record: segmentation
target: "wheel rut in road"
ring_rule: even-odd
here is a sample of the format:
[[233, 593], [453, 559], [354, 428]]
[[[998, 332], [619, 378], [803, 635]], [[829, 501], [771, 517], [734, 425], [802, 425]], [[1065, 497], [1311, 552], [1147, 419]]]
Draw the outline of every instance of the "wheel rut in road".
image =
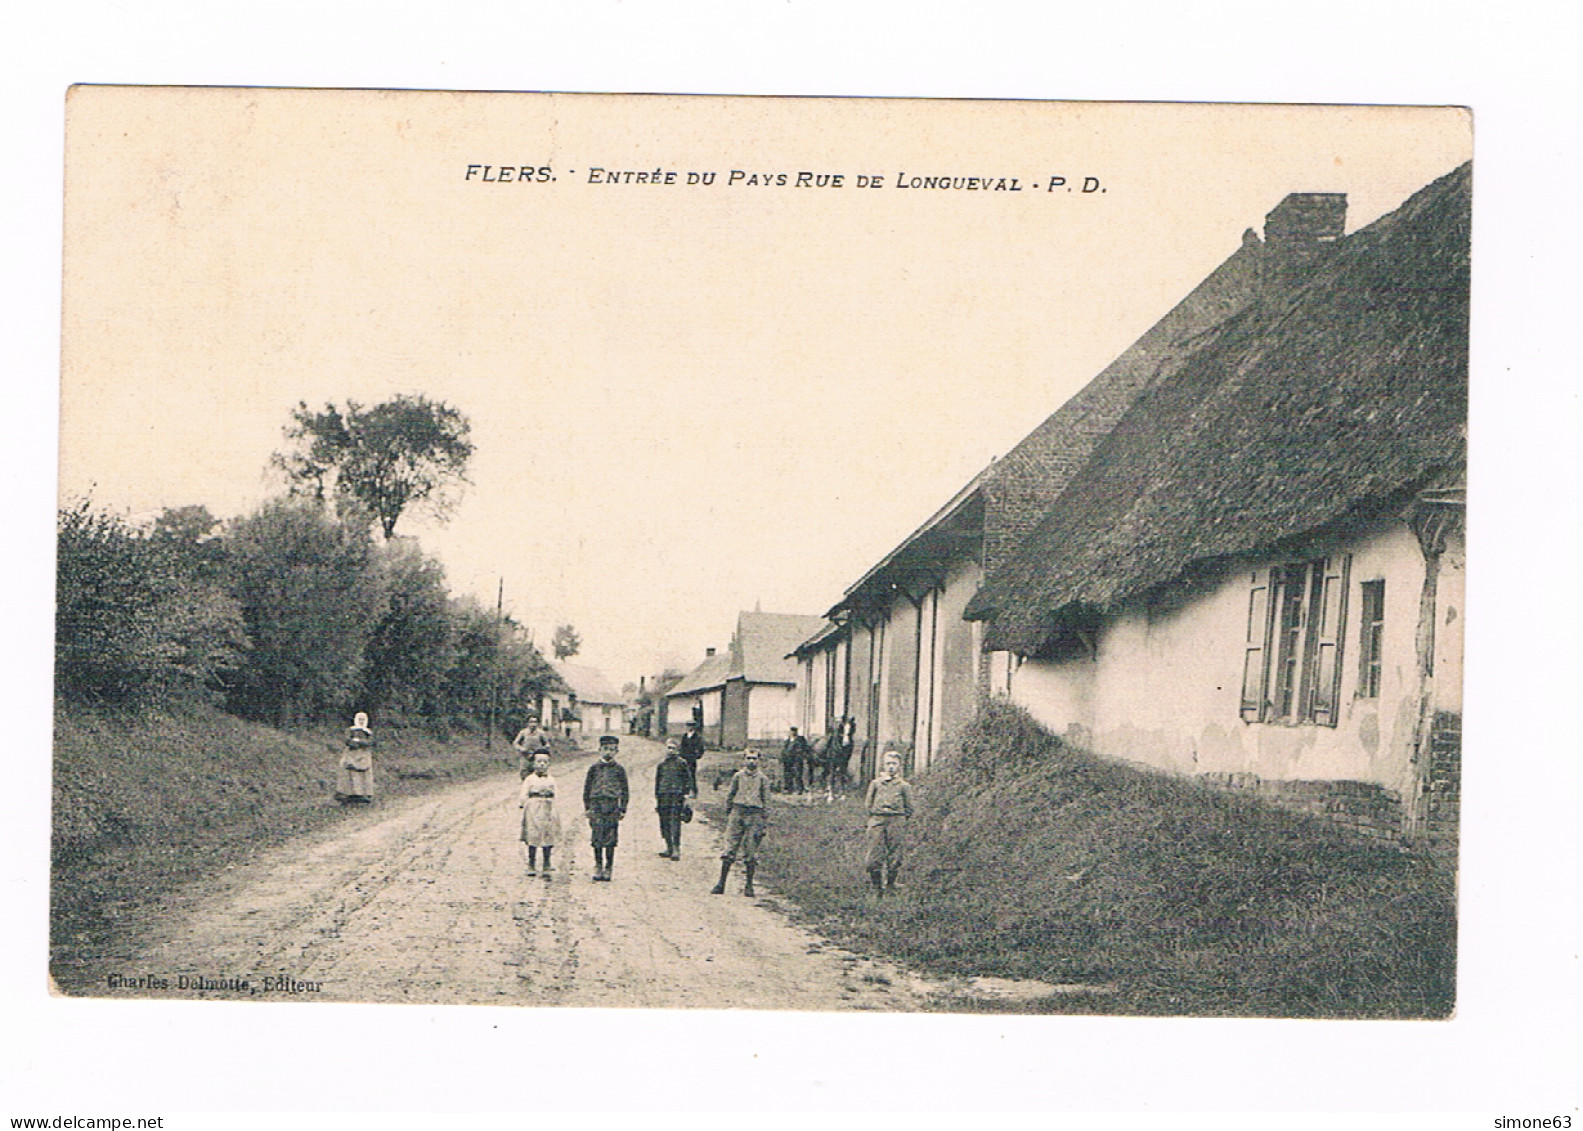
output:
[[[515, 774], [466, 783], [367, 816], [356, 825], [288, 843], [261, 855], [187, 910], [157, 919], [134, 960], [137, 970], [170, 978], [247, 979], [252, 997], [262, 995], [265, 978], [286, 981], [267, 996], [309, 1000], [604, 1007], [905, 1010], [919, 1007], [929, 987], [895, 966], [846, 953], [793, 922], [770, 901], [744, 898], [736, 875], [726, 896], [709, 895], [718, 871], [713, 831], [701, 820], [688, 827], [681, 861], [663, 859], [652, 799], [652, 767], [662, 752], [657, 743], [624, 737], [622, 754], [633, 792], [611, 883], [592, 882], [587, 825], [579, 807], [587, 755], [555, 765], [563, 827], [551, 879], [528, 875], [519, 850]], [[207, 990], [180, 996], [237, 997], [237, 991]]]

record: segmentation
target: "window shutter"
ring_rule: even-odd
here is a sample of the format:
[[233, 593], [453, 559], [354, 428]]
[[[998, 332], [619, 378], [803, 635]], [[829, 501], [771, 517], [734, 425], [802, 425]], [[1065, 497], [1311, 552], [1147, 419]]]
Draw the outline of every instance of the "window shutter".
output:
[[1343, 637], [1350, 561], [1350, 555], [1338, 555], [1315, 564], [1324, 571], [1322, 585], [1318, 594], [1317, 607], [1311, 613], [1311, 630], [1314, 637], [1311, 708], [1309, 717], [1313, 723], [1334, 727], [1338, 724], [1341, 672], [1341, 645]]
[[1266, 691], [1268, 674], [1268, 651], [1271, 590], [1269, 569], [1255, 570], [1251, 575], [1240, 714], [1245, 722], [1261, 722], [1267, 715]]

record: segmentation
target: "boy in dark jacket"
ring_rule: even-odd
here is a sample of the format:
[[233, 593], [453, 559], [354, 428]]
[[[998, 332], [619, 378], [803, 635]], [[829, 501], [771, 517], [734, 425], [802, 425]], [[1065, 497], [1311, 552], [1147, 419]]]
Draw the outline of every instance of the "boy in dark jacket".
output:
[[665, 758], [658, 765], [655, 772], [655, 796], [661, 834], [667, 847], [659, 855], [672, 860], [680, 860], [681, 829], [690, 782], [687, 762], [681, 757], [678, 740], [672, 739], [667, 742]]
[[599, 742], [600, 760], [591, 765], [585, 778], [583, 796], [586, 815], [589, 823], [595, 860], [594, 881], [610, 881], [620, 821], [624, 816], [629, 802], [629, 789], [626, 771], [615, 759], [620, 739], [614, 735], [602, 735]]

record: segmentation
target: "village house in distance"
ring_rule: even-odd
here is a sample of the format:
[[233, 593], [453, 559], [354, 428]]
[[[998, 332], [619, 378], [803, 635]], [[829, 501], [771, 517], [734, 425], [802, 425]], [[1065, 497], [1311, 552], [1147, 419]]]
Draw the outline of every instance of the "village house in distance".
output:
[[690, 719], [699, 718], [706, 742], [732, 749], [743, 749], [751, 745], [769, 746], [784, 741], [796, 721], [798, 666], [787, 655], [801, 641], [824, 625], [824, 617], [746, 611], [739, 613], [736, 630], [725, 653], [708, 648], [704, 662], [665, 692], [665, 717], [668, 733], [680, 734]]
[[1345, 195], [1297, 192], [1280, 201], [1239, 249], [1140, 339], [1010, 452], [990, 465], [843, 594], [816, 629], [787, 651], [799, 667], [798, 723], [811, 735], [853, 717], [861, 774], [872, 775], [878, 752], [899, 750], [911, 771], [926, 768], [986, 694], [1007, 696], [1077, 747], [1337, 819], [1363, 832], [1453, 849], [1457, 827], [1462, 669], [1471, 166], [1461, 166], [1368, 227], [1345, 236]]
[[535, 712], [546, 727], [571, 737], [582, 735], [619, 734], [626, 729], [627, 703], [598, 668], [558, 661], [551, 664], [564, 687], [541, 694], [534, 704]]

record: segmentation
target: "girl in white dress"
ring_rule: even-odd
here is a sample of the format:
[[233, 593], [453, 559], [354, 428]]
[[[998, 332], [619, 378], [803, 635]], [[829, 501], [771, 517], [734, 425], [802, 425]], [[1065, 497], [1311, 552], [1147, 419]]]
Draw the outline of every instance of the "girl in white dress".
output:
[[[519, 795], [519, 805], [523, 812], [520, 838], [522, 842], [529, 875], [542, 874], [544, 879], [550, 879], [552, 873], [551, 854], [559, 833], [559, 823], [554, 804], [556, 783], [549, 773], [550, 757], [548, 751], [540, 751], [535, 756], [532, 772], [522, 779]], [[543, 853], [543, 868], [540, 874], [536, 855], [541, 848]]]

